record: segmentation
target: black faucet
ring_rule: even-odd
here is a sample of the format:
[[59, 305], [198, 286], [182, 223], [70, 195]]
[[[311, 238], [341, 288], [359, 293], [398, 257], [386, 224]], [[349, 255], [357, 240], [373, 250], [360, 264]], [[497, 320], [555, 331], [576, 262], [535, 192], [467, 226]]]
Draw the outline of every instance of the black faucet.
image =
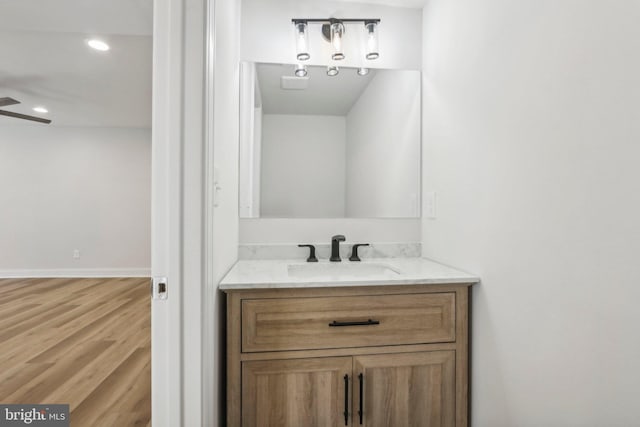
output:
[[339, 242], [344, 242], [345, 240], [345, 236], [343, 235], [336, 235], [332, 237], [331, 242], [331, 254], [330, 261], [333, 262], [341, 262], [339, 247]]
[[349, 259], [350, 261], [359, 262], [361, 261], [360, 257], [358, 255], [358, 248], [364, 246], [371, 246], [367, 243], [365, 244], [354, 244], [352, 248], [352, 253]]
[[309, 262], [318, 262], [318, 260], [315, 254], [315, 246], [310, 244], [299, 244], [298, 247], [308, 247], [310, 250], [309, 256], [306, 261]]

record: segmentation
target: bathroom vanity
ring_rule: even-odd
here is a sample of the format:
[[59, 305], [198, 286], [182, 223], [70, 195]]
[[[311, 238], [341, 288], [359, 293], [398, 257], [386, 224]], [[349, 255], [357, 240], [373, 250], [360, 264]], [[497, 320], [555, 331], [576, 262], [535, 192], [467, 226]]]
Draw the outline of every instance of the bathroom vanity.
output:
[[314, 426], [390, 426], [459, 427], [468, 425], [469, 329], [469, 289], [479, 278], [422, 258], [369, 260], [361, 263], [328, 263], [309, 264], [283, 260], [257, 261], [239, 261], [224, 279], [220, 287], [227, 295], [227, 423], [228, 427], [271, 426], [285, 427]]

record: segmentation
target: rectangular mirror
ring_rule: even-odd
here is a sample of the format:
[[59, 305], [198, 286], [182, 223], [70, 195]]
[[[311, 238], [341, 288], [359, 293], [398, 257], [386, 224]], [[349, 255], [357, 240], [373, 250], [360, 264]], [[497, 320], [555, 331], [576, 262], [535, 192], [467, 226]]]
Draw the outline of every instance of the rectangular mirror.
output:
[[336, 76], [329, 76], [327, 67], [309, 66], [297, 77], [295, 65], [243, 62], [241, 66], [240, 141], [240, 217], [245, 218], [407, 218], [420, 217], [421, 137], [420, 71], [369, 69], [367, 75], [355, 68], [340, 68]]

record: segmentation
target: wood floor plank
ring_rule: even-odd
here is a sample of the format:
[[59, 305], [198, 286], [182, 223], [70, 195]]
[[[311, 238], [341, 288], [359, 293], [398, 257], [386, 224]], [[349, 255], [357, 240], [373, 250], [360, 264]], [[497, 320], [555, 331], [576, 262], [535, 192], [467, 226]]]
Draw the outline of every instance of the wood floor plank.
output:
[[127, 359], [84, 400], [75, 409], [71, 410], [70, 420], [72, 424], [80, 426], [90, 426], [95, 424], [101, 417], [105, 413], [119, 401], [118, 396], [125, 394], [134, 387], [137, 376], [136, 374], [144, 370], [146, 365], [150, 362], [146, 356], [147, 349], [138, 349], [131, 354]]
[[0, 299], [0, 305], [15, 303], [16, 300], [21, 301], [24, 297], [35, 298], [42, 298], [42, 293], [43, 285], [47, 294], [53, 294], [58, 289], [68, 287], [68, 279], [39, 279], [41, 280], [31, 282], [21, 287], [16, 287], [12, 290], [4, 293]]
[[35, 328], [40, 327], [49, 320], [54, 319], [60, 315], [78, 307], [73, 305], [59, 305], [43, 304], [41, 312], [26, 319], [22, 320], [15, 324], [10, 326], [3, 326], [0, 335], [0, 342], [3, 342], [13, 337]]
[[101, 420], [97, 420], [93, 427], [111, 427], [116, 426], [139, 427], [151, 426], [148, 421], [150, 415], [146, 412], [130, 412], [126, 413], [111, 413]]
[[141, 328], [139, 324], [133, 324], [134, 331], [126, 332], [126, 339], [119, 342], [117, 346], [112, 346], [88, 365], [78, 371], [67, 383], [63, 384], [45, 399], [53, 401], [57, 399], [62, 395], [67, 399], [67, 403], [74, 407], [81, 403], [93, 390], [96, 384], [102, 383], [122, 363], [136, 350], [150, 344], [150, 328]]
[[40, 304], [35, 303], [31, 304], [22, 304], [19, 306], [11, 306], [9, 305], [1, 309], [0, 310], [0, 319], [10, 318], [14, 316], [30, 310], [35, 307], [39, 307]]
[[[44, 398], [48, 395], [50, 390], [58, 387], [75, 374], [79, 368], [80, 369], [88, 364], [101, 353], [114, 344], [114, 341], [97, 341], [84, 343], [74, 348], [57, 364], [52, 364], [53, 366], [27, 383], [22, 385], [10, 395], [6, 397], [6, 401], [13, 403], [30, 402], [44, 402]], [[55, 402], [46, 402], [49, 403], [67, 403], [63, 400]]]
[[[140, 302], [133, 300], [128, 301], [114, 301], [108, 302], [98, 308], [87, 316], [84, 315], [58, 328], [57, 334], [59, 338], [54, 345], [40, 347], [44, 350], [28, 362], [56, 361], [55, 357], [63, 357], [66, 350], [80, 342], [101, 336], [101, 334], [113, 327], [112, 323], [120, 318], [121, 313], [126, 312], [127, 307], [132, 306], [141, 306]], [[90, 315], [100, 315], [95, 319], [91, 319]]]
[[54, 364], [50, 363], [34, 363], [32, 364], [26, 364], [16, 365], [6, 370], [3, 370], [0, 376], [0, 396], [4, 396], [1, 401], [8, 404], [6, 396], [13, 394], [17, 389], [30, 381], [48, 369]]
[[[16, 336], [5, 342], [0, 353], [0, 366], [6, 366], [24, 360], [25, 354], [36, 356], [45, 352], [47, 359], [31, 359], [27, 362], [41, 362], [52, 361], [51, 354], [56, 353], [62, 357], [67, 350], [79, 342], [90, 339], [91, 336], [99, 336], [101, 329], [118, 317], [118, 308], [127, 304], [134, 305], [140, 302], [130, 301], [113, 301], [107, 302], [88, 315], [82, 316], [58, 328], [53, 329], [46, 326], [28, 331], [21, 335]], [[97, 319], [91, 318], [98, 315]], [[37, 343], [36, 347], [32, 343]]]
[[150, 303], [148, 278], [102, 278], [80, 279], [58, 278], [37, 278], [33, 279], [0, 279], [0, 403], [66, 403], [70, 405], [72, 427], [98, 426], [151, 426], [150, 345]]

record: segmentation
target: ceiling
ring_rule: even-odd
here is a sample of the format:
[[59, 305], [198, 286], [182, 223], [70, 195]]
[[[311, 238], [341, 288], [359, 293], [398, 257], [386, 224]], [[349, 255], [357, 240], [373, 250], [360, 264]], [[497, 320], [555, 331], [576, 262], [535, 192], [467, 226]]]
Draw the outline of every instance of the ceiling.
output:
[[287, 90], [281, 89], [281, 76], [294, 76], [294, 69], [292, 65], [270, 64], [257, 64], [256, 69], [264, 114], [294, 114], [317, 115], [332, 115], [345, 116], [366, 88], [377, 71], [372, 69], [367, 76], [358, 76], [355, 68], [341, 68], [338, 76], [330, 77], [326, 75], [326, 67], [314, 66], [308, 67], [308, 87], [303, 90]]
[[107, 34], [134, 35], [152, 35], [153, 12], [153, 0], [57, 0], [53, 1], [31, 0], [1, 0], [0, 5], [0, 30], [38, 31], [43, 32], [75, 32], [98, 35]]
[[[36, 106], [45, 106], [50, 112], [42, 117], [50, 118], [56, 126], [150, 127], [151, 123], [152, 22], [153, 0], [58, 0], [54, 1], [30, 0], [7, 0], [0, 3], [0, 97], [13, 97], [22, 103], [4, 108], [18, 113], [38, 115], [31, 110]], [[362, 92], [368, 79], [356, 75], [354, 70], [343, 70], [338, 78], [328, 79], [323, 68], [311, 71], [310, 87], [304, 91], [282, 91], [279, 87], [279, 75], [292, 75], [292, 70], [263, 70], [262, 87], [266, 109], [283, 113], [305, 111], [309, 114], [345, 114]], [[426, 0], [350, 0], [349, 2], [418, 8], [423, 7]], [[88, 48], [85, 41], [92, 37], [100, 37], [111, 45], [110, 52], [98, 52]], [[36, 123], [0, 116], [0, 124], [43, 126]], [[273, 81], [266, 76], [273, 72]], [[311, 96], [315, 102], [306, 102]], [[330, 81], [334, 87], [326, 86]]]
[[[2, 1], [0, 3], [0, 97], [8, 96], [17, 99], [21, 104], [3, 108], [17, 113], [40, 115], [31, 111], [34, 106], [45, 106], [50, 112], [42, 116], [53, 120], [53, 126], [151, 127], [152, 15], [152, 0], [112, 0], [105, 2], [90, 0], [58, 0], [54, 2], [43, 2], [39, 0]], [[101, 38], [112, 47], [108, 52], [95, 51], [85, 44], [92, 37]], [[0, 116], [0, 124], [43, 126], [36, 123]]]
[[424, 7], [428, 0], [332, 0], [337, 2], [358, 3], [365, 3], [383, 5], [388, 6], [410, 8], [416, 8], [420, 9]]

